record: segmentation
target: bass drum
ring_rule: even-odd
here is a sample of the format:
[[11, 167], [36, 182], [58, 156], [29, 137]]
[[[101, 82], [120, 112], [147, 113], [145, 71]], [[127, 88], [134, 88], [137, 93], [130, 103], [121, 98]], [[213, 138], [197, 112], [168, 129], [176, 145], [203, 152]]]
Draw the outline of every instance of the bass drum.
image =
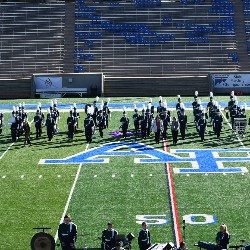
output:
[[32, 237], [30, 245], [32, 250], [55, 250], [55, 241], [53, 237], [49, 234], [42, 232], [36, 234]]

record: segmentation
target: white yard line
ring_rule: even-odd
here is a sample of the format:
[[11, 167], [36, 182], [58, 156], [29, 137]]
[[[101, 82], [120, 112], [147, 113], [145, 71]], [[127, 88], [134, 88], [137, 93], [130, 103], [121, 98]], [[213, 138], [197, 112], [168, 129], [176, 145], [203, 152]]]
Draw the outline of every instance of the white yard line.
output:
[[[73, 184], [71, 188], [70, 195], [69, 193], [68, 199], [63, 212], [60, 222], [60, 224], [63, 222], [65, 214], [66, 214], [72, 197], [75, 187], [79, 177], [82, 165], [82, 163], [80, 163], [78, 168], [77, 173], [74, 180]], [[56, 234], [54, 238], [55, 240], [56, 243], [58, 239], [58, 232], [56, 232]], [[87, 144], [85, 150], [86, 152], [87, 148], [88, 150], [89, 144]]]
[[[69, 193], [68, 199], [63, 212], [60, 222], [60, 224], [63, 222], [65, 214], [66, 214], [71, 200], [76, 184], [79, 177], [82, 165], [82, 163], [81, 163], [78, 168], [78, 170], [74, 180], [73, 184], [71, 188], [70, 195]], [[58, 239], [58, 232], [56, 232], [56, 234], [54, 238], [55, 239], [55, 243]]]

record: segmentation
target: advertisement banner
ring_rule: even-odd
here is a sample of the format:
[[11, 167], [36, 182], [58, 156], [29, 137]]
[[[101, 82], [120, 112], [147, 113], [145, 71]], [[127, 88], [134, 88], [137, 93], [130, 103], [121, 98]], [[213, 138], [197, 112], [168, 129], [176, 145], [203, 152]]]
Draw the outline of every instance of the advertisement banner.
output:
[[212, 84], [213, 88], [221, 88], [219, 89], [225, 88], [234, 89], [249, 88], [250, 86], [250, 74], [211, 74], [211, 76]]
[[55, 89], [62, 88], [62, 77], [40, 77], [36, 76], [35, 79], [36, 90], [37, 89]]

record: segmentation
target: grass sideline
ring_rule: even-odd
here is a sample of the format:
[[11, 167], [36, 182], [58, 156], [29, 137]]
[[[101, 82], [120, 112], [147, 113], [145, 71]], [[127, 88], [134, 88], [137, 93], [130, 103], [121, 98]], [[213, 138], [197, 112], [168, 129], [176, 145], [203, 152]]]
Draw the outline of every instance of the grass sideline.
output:
[[[64, 157], [86, 150], [84, 135], [81, 131], [84, 115], [81, 111], [80, 130], [72, 143], [68, 142], [66, 131], [66, 119], [69, 112], [61, 113], [60, 125], [60, 133], [56, 135], [52, 142], [47, 142], [46, 134], [43, 130], [43, 137], [39, 140], [35, 140], [34, 127], [32, 123], [32, 147], [23, 147], [23, 138], [11, 146], [9, 126], [4, 127], [3, 133], [0, 137], [0, 157], [10, 147], [0, 161], [0, 177], [1, 205], [0, 209], [2, 216], [0, 232], [2, 243], [1, 249], [11, 250], [16, 249], [24, 250], [29, 249], [30, 239], [37, 232], [31, 228], [44, 225], [53, 228], [48, 232], [54, 237], [76, 175], [79, 165], [38, 165], [39, 159]], [[170, 214], [164, 164], [134, 164], [133, 157], [112, 157], [109, 164], [83, 164], [69, 206], [68, 211], [78, 226], [78, 230], [85, 236], [79, 237], [78, 246], [100, 247], [99, 237], [108, 220], [113, 220], [118, 231], [125, 234], [131, 232], [137, 235], [140, 225], [136, 224], [136, 215], [155, 214], [159, 215]], [[217, 223], [210, 225], [187, 225], [185, 233], [189, 249], [195, 248], [191, 245], [201, 240], [213, 242], [220, 223], [228, 224], [232, 239], [232, 245], [238, 244], [241, 238], [250, 239], [250, 235], [248, 231], [249, 217], [249, 172], [244, 175], [238, 174], [229, 174], [225, 175], [217, 174], [196, 174], [190, 175], [174, 174], [174, 180], [180, 223], [183, 215], [195, 213], [204, 213], [216, 215]], [[189, 125], [187, 138], [185, 142], [179, 141], [176, 148], [234, 148], [243, 147], [240, 142], [230, 140], [231, 130], [226, 122], [223, 130], [221, 143], [215, 140], [210, 125], [206, 141], [201, 143], [192, 123], [191, 111], [187, 111]], [[173, 241], [172, 222], [164, 226], [150, 226], [153, 243]], [[147, 102], [150, 98], [111, 98], [111, 103]], [[50, 100], [8, 100], [0, 101], [0, 105], [5, 104], [16, 105], [20, 102], [31, 103], [50, 103]], [[114, 131], [118, 130], [121, 111], [113, 111], [109, 131]], [[102, 141], [97, 134], [90, 148], [119, 139], [108, 136], [107, 130]], [[58, 103], [92, 103], [95, 98], [85, 99], [64, 99], [58, 99]], [[152, 136], [143, 143], [162, 149], [162, 145], [155, 144]], [[193, 97], [183, 97], [183, 102], [193, 102]], [[229, 97], [215, 97], [215, 100], [228, 101]], [[167, 102], [177, 102], [177, 97], [167, 98]], [[185, 164], [171, 164], [172, 168], [179, 167], [185, 167]], [[242, 142], [245, 147], [250, 148], [249, 139]], [[248, 97], [238, 97], [239, 101], [248, 101]], [[9, 121], [10, 113], [6, 112], [4, 120]], [[249, 168], [249, 162], [244, 162], [239, 165]], [[133, 249], [138, 249], [136, 239], [132, 244]], [[31, 121], [35, 113], [29, 110], [29, 116]], [[208, 102], [209, 97], [201, 97], [202, 101]], [[126, 141], [132, 141], [136, 139], [132, 137]], [[171, 135], [168, 139], [171, 148]], [[156, 103], [159, 98], [152, 98]], [[133, 112], [128, 112], [130, 119]], [[130, 130], [134, 127], [131, 123]]]

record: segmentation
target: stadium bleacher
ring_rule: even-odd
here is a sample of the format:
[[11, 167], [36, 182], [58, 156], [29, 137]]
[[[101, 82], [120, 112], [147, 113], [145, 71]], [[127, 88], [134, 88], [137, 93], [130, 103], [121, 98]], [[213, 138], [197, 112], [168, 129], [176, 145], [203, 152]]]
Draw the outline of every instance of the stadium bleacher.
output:
[[[2, 25], [0, 50], [1, 58], [0, 79], [18, 79], [29, 78], [34, 73], [67, 73], [102, 72], [105, 76], [105, 95], [112, 95], [117, 92], [122, 95], [132, 95], [131, 88], [141, 89], [133, 84], [143, 84], [144, 91], [152, 91], [152, 82], [154, 77], [162, 87], [160, 91], [172, 89], [168, 94], [176, 94], [176, 81], [171, 80], [173, 76], [178, 79], [178, 86], [185, 84], [191, 79], [198, 83], [190, 91], [199, 87], [200, 93], [208, 93], [208, 74], [212, 72], [220, 72], [218, 73], [245, 71], [249, 69], [249, 58], [244, 54], [249, 53], [250, 31], [248, 18], [250, 7], [249, 1], [223, 0], [183, 0], [179, 1], [151, 0], [104, 1], [98, 0], [75, 0], [73, 11], [69, 11], [65, 4], [73, 4], [62, 1], [55, 1], [48, 3], [33, 4], [29, 3], [22, 4], [5, 2], [1, 6], [1, 21]], [[244, 34], [246, 39], [242, 41], [242, 35], [241, 26], [245, 29]], [[242, 7], [242, 14], [238, 14]], [[124, 92], [120, 92], [121, 86]]]

